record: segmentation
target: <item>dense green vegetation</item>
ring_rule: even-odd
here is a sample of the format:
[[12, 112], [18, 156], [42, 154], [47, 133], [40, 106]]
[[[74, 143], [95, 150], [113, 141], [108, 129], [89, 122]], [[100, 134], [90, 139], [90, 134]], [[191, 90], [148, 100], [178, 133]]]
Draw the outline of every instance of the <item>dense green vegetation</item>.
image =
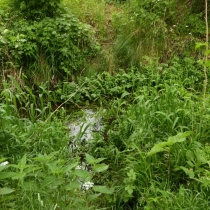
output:
[[[210, 146], [209, 139], [210, 105], [209, 88], [206, 84], [209, 74], [208, 23], [209, 17], [205, 17], [209, 1], [167, 0], [80, 0], [46, 1], [0, 0], [0, 124], [0, 209], [8, 210], [41, 209], [69, 209], [109, 209], [122, 210], [126, 209], [163, 210], [192, 209], [205, 210], [210, 208]], [[75, 150], [71, 149], [72, 139], [68, 125], [78, 119], [86, 108], [97, 111], [103, 124], [101, 131], [94, 133], [94, 138], [84, 146], [82, 142], [83, 129], [77, 136], [78, 146]], [[86, 190], [83, 183], [95, 183], [90, 189]], [[85, 162], [88, 170], [83, 170], [81, 165]]]

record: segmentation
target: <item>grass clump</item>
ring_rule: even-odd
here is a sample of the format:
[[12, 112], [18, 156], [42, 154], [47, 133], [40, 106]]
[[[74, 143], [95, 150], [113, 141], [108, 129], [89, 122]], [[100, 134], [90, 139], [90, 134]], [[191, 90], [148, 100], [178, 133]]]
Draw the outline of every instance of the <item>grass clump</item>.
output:
[[[126, 15], [121, 15], [123, 18], [123, 25], [120, 21], [122, 17], [116, 25], [116, 30], [119, 32], [114, 46], [114, 51], [117, 57], [120, 61], [119, 65], [126, 66], [139, 66], [139, 62], [144, 62], [144, 56], [154, 57], [160, 60], [160, 62], [165, 62], [175, 55], [183, 56], [183, 54], [190, 56], [195, 44], [197, 38], [202, 37], [205, 32], [205, 26], [202, 19], [204, 13], [191, 14], [190, 10], [185, 9], [187, 3], [191, 9], [192, 4], [186, 1], [182, 2], [174, 0], [175, 1], [136, 1], [134, 0], [127, 4]], [[178, 7], [180, 11], [176, 11]]]

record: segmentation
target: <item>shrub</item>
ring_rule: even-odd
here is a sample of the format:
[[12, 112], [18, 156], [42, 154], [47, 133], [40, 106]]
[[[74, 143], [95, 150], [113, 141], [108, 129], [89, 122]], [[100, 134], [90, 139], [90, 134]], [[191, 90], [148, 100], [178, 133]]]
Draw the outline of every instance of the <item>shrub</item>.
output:
[[[7, 27], [1, 30], [1, 34], [0, 41], [2, 45], [2, 48], [0, 52], [1, 56], [1, 63], [3, 63], [5, 69], [16, 68], [23, 68], [23, 72], [28, 78], [35, 77], [42, 81], [44, 79], [49, 81], [53, 74], [56, 79], [65, 77], [82, 70], [85, 66], [87, 59], [91, 59], [96, 53], [98, 49], [98, 45], [94, 39], [94, 32], [90, 25], [81, 23], [74, 15], [63, 14], [55, 18], [49, 18], [47, 17], [40, 21], [27, 21], [21, 18], [11, 21]], [[42, 78], [46, 76], [48, 78]]]

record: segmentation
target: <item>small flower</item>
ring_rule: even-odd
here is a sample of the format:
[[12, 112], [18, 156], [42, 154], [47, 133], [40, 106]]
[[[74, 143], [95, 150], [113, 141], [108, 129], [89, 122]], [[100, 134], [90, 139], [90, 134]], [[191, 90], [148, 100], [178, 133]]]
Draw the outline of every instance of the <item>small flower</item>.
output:
[[9, 164], [9, 162], [7, 161], [0, 163], [0, 166], [5, 166]]
[[176, 27], [176, 25], [173, 25], [173, 27]]
[[77, 170], [87, 170], [87, 166], [85, 162], [81, 162], [83, 163], [79, 165], [74, 169]]
[[192, 35], [192, 33], [189, 33], [189, 35]]
[[83, 190], [88, 190], [94, 186], [94, 183], [92, 182], [88, 182], [90, 181], [86, 182], [83, 184], [81, 185], [83, 186], [81, 186]]
[[186, 28], [190, 26], [186, 25]]

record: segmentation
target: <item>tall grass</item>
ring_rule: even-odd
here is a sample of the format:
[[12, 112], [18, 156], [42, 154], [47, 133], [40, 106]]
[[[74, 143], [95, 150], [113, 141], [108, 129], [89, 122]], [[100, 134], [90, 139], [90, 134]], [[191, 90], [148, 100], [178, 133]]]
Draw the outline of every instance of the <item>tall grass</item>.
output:
[[[193, 18], [190, 10], [186, 10], [186, 3], [190, 9], [193, 5], [187, 1], [182, 2], [174, 0], [175, 1], [141, 1], [135, 0], [129, 2], [121, 14], [119, 18], [116, 19], [116, 23], [117, 37], [114, 46], [115, 59], [120, 58], [118, 64], [121, 66], [133, 66], [131, 65], [139, 66], [140, 62], [145, 62], [144, 56], [154, 57], [160, 60], [160, 62], [165, 62], [172, 57], [177, 54], [180, 56], [186, 55], [191, 56], [197, 37], [202, 37], [205, 30], [202, 23], [201, 14], [195, 14]], [[180, 11], [176, 11], [178, 7]], [[196, 26], [192, 24], [196, 22]]]
[[[202, 104], [201, 95], [202, 85], [197, 81], [193, 79], [197, 73], [191, 58], [187, 58], [183, 65], [181, 60], [174, 61], [172, 66], [165, 65], [164, 71], [160, 74], [158, 64], [150, 60], [150, 66], [143, 64], [140, 72], [135, 68], [122, 71], [115, 75], [102, 74], [97, 76], [97, 80], [87, 79], [82, 89], [74, 94], [76, 99], [84, 100], [82, 94], [89, 94], [89, 100], [96, 94], [98, 98], [103, 97], [107, 100], [101, 100], [101, 105], [108, 108], [101, 111], [104, 126], [101, 134], [96, 136], [89, 146], [78, 150], [73, 154], [68, 152], [69, 132], [64, 125], [67, 118], [65, 110], [58, 110], [58, 114], [51, 117], [52, 110], [47, 105], [43, 97], [51, 97], [50, 92], [43, 86], [40, 90], [39, 99], [28, 87], [22, 88], [12, 77], [13, 89], [9, 88], [7, 82], [4, 85], [3, 99], [5, 103], [1, 104], [0, 115], [1, 119], [0, 132], [2, 157], [6, 158], [12, 165], [8, 165], [0, 176], [2, 186], [16, 191], [10, 192], [14, 199], [10, 198], [10, 194], [4, 194], [1, 204], [3, 209], [9, 208], [9, 201], [13, 203], [16, 209], [22, 208], [23, 204], [29, 208], [42, 208], [46, 209], [53, 208], [78, 208], [89, 209], [101, 208], [124, 209], [149, 209], [153, 208], [162, 209], [166, 206], [173, 209], [181, 208], [185, 205], [186, 208], [203, 209], [209, 205], [208, 194], [208, 167], [209, 156], [208, 133], [209, 122], [208, 104], [206, 104], [206, 111], [203, 115], [202, 124], [200, 115]], [[104, 164], [109, 165], [108, 169], [101, 174], [94, 172], [90, 177], [85, 173], [76, 172], [75, 168], [86, 153], [91, 154], [90, 162], [104, 159]], [[114, 189], [114, 193], [102, 187], [99, 191], [112, 193], [112, 195], [101, 196], [92, 190], [84, 194], [79, 190], [80, 186], [75, 182], [77, 178], [86, 178], [101, 186], [108, 186]], [[21, 118], [20, 108], [25, 106], [27, 118]], [[65, 172], [70, 172], [71, 180], [67, 177]], [[25, 89], [29, 94], [23, 94]], [[24, 103], [15, 103], [19, 100]], [[1, 195], [6, 191], [0, 191]], [[22, 201], [18, 198], [22, 195]]]
[[[110, 170], [105, 179], [109, 179], [110, 184], [115, 183], [115, 209], [150, 209], [155, 208], [160, 209], [164, 209], [164, 205], [172, 209], [186, 208], [203, 209], [209, 205], [208, 195], [209, 191], [205, 186], [206, 180], [206, 169], [208, 172], [209, 167], [207, 163], [209, 151], [203, 146], [208, 140], [206, 122], [201, 125], [202, 93], [202, 83], [199, 90], [197, 84], [194, 83], [192, 74], [187, 73], [193, 69], [186, 65], [176, 68], [176, 74], [172, 74], [173, 66], [165, 69], [165, 73], [161, 76], [155, 69], [154, 65], [151, 69], [146, 65], [146, 71], [139, 77], [146, 78], [144, 82], [140, 84], [133, 94], [133, 100], [128, 103], [122, 98], [115, 101], [107, 111], [104, 119], [107, 124], [104, 129], [103, 137], [104, 141], [98, 140], [96, 144], [93, 148], [94, 153], [107, 157], [107, 162], [110, 166]], [[156, 154], [149, 155], [153, 148], [160, 148]], [[209, 115], [206, 111], [204, 118], [209, 119]], [[188, 66], [193, 64], [188, 59]], [[168, 143], [173, 140], [177, 143]]]

